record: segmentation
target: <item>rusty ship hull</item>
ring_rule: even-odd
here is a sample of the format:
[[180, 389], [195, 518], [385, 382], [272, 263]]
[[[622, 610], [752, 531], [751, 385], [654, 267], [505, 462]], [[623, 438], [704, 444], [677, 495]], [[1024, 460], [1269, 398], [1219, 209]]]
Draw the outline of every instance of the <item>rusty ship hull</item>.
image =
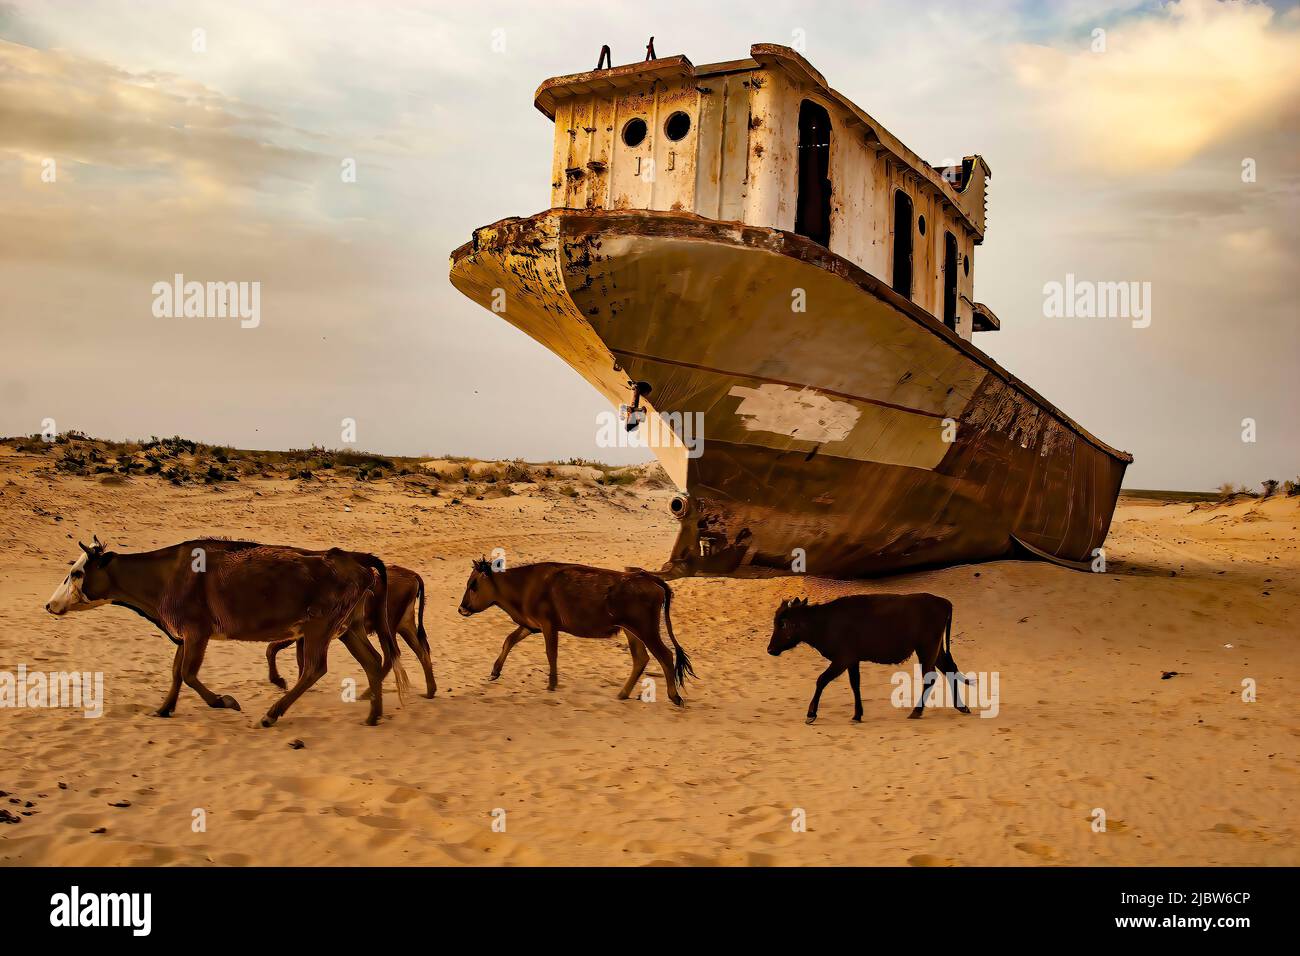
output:
[[451, 258], [451, 282], [562, 358], [615, 405], [630, 403], [635, 382], [650, 383], [646, 412], [676, 423], [700, 421], [699, 445], [667, 441], [653, 449], [682, 493], [672, 504], [682, 525], [667, 567], [679, 573], [731, 573], [753, 566], [846, 577], [1028, 554], [1085, 567], [1105, 540], [1129, 456], [1102, 443], [978, 349], [874, 276], [815, 242], [788, 231], [709, 219], [691, 213], [554, 208], [527, 219], [509, 219], [478, 230]]

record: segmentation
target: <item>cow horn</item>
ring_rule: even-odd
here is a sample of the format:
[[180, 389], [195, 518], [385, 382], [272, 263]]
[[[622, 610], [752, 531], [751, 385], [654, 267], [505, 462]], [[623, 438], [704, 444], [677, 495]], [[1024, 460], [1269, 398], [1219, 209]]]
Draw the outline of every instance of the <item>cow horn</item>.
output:
[[78, 540], [78, 545], [80, 549], [88, 555], [92, 554], [91, 553], [92, 549], [83, 543]]
[[96, 533], [92, 539], [94, 547], [95, 547], [101, 550], [105, 547], [99, 540]]

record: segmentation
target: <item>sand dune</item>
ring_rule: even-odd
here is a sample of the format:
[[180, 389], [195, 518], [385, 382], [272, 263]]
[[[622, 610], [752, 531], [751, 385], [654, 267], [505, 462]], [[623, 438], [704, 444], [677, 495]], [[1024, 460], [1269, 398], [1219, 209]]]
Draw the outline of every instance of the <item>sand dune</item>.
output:
[[[802, 578], [677, 580], [673, 623], [701, 678], [687, 687], [687, 707], [615, 699], [630, 662], [622, 642], [560, 638], [560, 689], [547, 694], [541, 639], [522, 643], [495, 684], [486, 678], [510, 622], [496, 610], [465, 621], [455, 614], [471, 559], [503, 547], [511, 564], [547, 559], [658, 567], [676, 534], [664, 489], [597, 485], [581, 466], [495, 496], [437, 494], [406, 479], [270, 478], [175, 486], [155, 477], [56, 475], [45, 459], [0, 445], [0, 670], [104, 671], [107, 703], [98, 720], [60, 709], [0, 710], [0, 805], [21, 822], [0, 825], [2, 864], [882, 864], [923, 866], [1053, 864], [1298, 864], [1296, 821], [1298, 715], [1286, 681], [1297, 676], [1294, 649], [1300, 511], [1294, 498], [1211, 507], [1123, 500], [1111, 533], [1107, 574], [1082, 574], [1039, 563], [997, 562], [853, 583]], [[316, 547], [338, 544], [372, 550], [425, 575], [439, 699], [395, 702], [380, 727], [363, 727], [364, 705], [343, 702], [341, 681], [363, 675], [348, 654], [332, 651], [329, 674], [270, 731], [255, 722], [278, 691], [266, 682], [261, 646], [214, 645], [202, 671], [207, 684], [242, 701], [243, 712], [209, 710], [186, 688], [174, 719], [150, 717], [166, 690], [172, 646], [136, 614], [113, 606], [56, 620], [41, 609], [83, 540], [95, 533], [116, 550], [144, 550], [200, 535], [226, 535]], [[852, 694], [843, 679], [826, 690], [817, 725], [801, 721], [822, 661], [806, 647], [774, 660], [764, 653], [775, 605], [786, 596], [923, 590], [944, 594], [956, 604], [955, 658], [966, 670], [999, 673], [999, 714], [989, 720], [937, 708], [915, 722], [890, 704], [889, 668], [864, 668], [865, 721], [851, 724]], [[1257, 682], [1257, 702], [1242, 701], [1244, 678]], [[1106, 832], [1093, 832], [1096, 808], [1106, 811]], [[797, 810], [806, 815], [806, 833], [791, 828]]]

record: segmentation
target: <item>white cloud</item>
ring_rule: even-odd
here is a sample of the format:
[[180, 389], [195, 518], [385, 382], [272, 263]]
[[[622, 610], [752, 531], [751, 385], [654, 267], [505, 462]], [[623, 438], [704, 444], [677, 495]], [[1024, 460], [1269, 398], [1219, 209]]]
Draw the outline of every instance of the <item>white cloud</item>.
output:
[[1279, 19], [1263, 4], [1206, 0], [1180, 0], [1155, 15], [1126, 20], [1107, 29], [1104, 52], [1092, 52], [1090, 36], [1080, 39], [1074, 47], [1019, 45], [1010, 52], [1019, 82], [1036, 93], [1039, 118], [1056, 139], [1061, 160], [1117, 173], [1183, 164], [1207, 147], [1278, 112], [1300, 92], [1300, 37], [1293, 18]]

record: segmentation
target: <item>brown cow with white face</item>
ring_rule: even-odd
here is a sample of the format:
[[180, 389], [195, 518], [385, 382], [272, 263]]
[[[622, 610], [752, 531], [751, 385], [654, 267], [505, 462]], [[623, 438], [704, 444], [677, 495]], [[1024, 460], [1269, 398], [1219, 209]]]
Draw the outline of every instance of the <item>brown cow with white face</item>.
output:
[[[384, 613], [375, 614], [383, 661], [366, 640], [368, 598], [384, 609], [387, 595], [387, 569], [375, 556], [336, 549], [312, 554], [289, 548], [217, 539], [199, 539], [148, 552], [121, 554], [106, 549], [96, 538], [93, 546], [80, 545], [82, 554], [45, 606], [55, 616], [112, 604], [128, 607], [147, 618], [177, 644], [170, 692], [157, 714], [167, 718], [175, 709], [182, 680], [197, 692], [211, 708], [241, 709], [233, 697], [215, 694], [199, 681], [198, 674], [208, 643], [213, 640], [266, 641], [301, 639], [304, 644], [304, 668], [296, 685], [269, 709], [261, 725], [271, 727], [297, 698], [324, 675], [329, 644], [338, 637], [366, 669], [372, 693], [368, 724], [376, 724], [382, 714], [382, 673], [397, 660], [399, 650]], [[398, 662], [399, 695], [403, 690], [404, 674]]]

